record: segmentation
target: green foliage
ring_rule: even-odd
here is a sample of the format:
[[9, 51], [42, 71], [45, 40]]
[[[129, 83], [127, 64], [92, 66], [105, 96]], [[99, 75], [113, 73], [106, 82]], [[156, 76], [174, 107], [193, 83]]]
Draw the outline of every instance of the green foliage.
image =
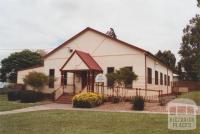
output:
[[188, 93], [184, 93], [179, 96], [178, 98], [181, 98], [190, 99], [194, 101], [195, 101], [195, 102], [199, 107], [200, 105], [200, 96], [199, 98], [200, 94], [200, 89], [197, 89], [197, 91], [193, 91]]
[[200, 15], [196, 15], [195, 17], [190, 20], [190, 24], [189, 24], [184, 28], [183, 32], [184, 34], [182, 38], [182, 41], [179, 53], [181, 56], [181, 58], [180, 63], [183, 68], [184, 66], [185, 71], [186, 71], [184, 75], [185, 79], [188, 80], [198, 80], [198, 74], [199, 68], [196, 67], [196, 63], [198, 59], [198, 56], [200, 52]]
[[8, 92], [7, 96], [9, 101], [15, 101], [20, 100], [21, 103], [32, 103], [40, 101], [45, 99], [45, 95], [43, 93], [39, 92], [38, 92], [33, 91], [29, 90], [15, 91], [17, 90]]
[[110, 81], [114, 86], [114, 82], [116, 82], [120, 84], [121, 83], [125, 83], [123, 84], [127, 85], [132, 82], [132, 81], [137, 79], [138, 76], [133, 72], [129, 69], [127, 68], [120, 68], [122, 69], [115, 71], [117, 72], [106, 74], [108, 81]]
[[24, 80], [23, 80], [26, 85], [29, 85], [35, 89], [33, 90], [41, 90], [44, 86], [48, 84], [49, 80], [48, 76], [45, 75], [45, 74], [38, 72], [30, 72], [29, 74], [25, 76]]
[[197, 58], [196, 64], [197, 76], [200, 81], [200, 51], [199, 54]]
[[23, 90], [25, 91], [20, 92], [20, 102], [23, 103], [34, 103], [45, 99], [45, 95], [43, 93], [39, 92], [32, 91], [28, 90]]
[[138, 111], [144, 110], [145, 101], [144, 101], [143, 97], [138, 96], [136, 97], [132, 100], [133, 106], [134, 111], [135, 110], [140, 110]]
[[11, 91], [7, 93], [8, 100], [11, 101], [15, 101], [20, 99], [20, 91]]
[[168, 66], [172, 69], [175, 70], [176, 61], [176, 57], [175, 56], [170, 50], [166, 51], [163, 51], [163, 53], [160, 49], [155, 55], [155, 56]]
[[1, 78], [0, 78], [2, 81], [6, 81], [7, 79], [11, 82], [12, 82], [16, 83], [17, 75], [17, 71], [25, 68], [32, 67], [36, 65], [40, 65], [44, 63], [43, 62], [41, 55], [37, 52], [33, 52], [29, 50], [24, 50], [20, 52], [16, 52], [11, 54], [6, 58], [4, 58], [1, 62], [1, 66], [2, 66], [0, 70]]
[[89, 92], [90, 93], [82, 93], [77, 95], [73, 97], [72, 102], [73, 100], [73, 107], [82, 108], [91, 108], [102, 104], [104, 99], [103, 100], [103, 96], [100, 94], [93, 93]]

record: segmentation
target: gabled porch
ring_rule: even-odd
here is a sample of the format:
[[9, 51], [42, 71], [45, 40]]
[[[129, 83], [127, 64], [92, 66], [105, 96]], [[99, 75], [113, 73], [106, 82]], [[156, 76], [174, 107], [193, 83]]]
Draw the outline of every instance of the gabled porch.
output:
[[58, 98], [64, 94], [67, 95], [73, 95], [77, 94], [81, 92], [94, 92], [94, 88], [95, 78], [96, 75], [103, 72], [101, 68], [98, 64], [92, 57], [89, 53], [86, 53], [81, 51], [75, 50], [73, 53], [67, 60], [60, 70], [61, 74], [61, 87], [58, 89], [57, 94], [57, 96], [55, 93], [55, 99], [60, 99]]

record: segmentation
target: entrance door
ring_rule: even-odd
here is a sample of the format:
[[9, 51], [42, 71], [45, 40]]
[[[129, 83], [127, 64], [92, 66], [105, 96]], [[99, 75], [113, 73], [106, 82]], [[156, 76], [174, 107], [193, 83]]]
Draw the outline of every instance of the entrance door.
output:
[[87, 71], [82, 71], [84, 72], [81, 72], [82, 86], [82, 91], [87, 85]]

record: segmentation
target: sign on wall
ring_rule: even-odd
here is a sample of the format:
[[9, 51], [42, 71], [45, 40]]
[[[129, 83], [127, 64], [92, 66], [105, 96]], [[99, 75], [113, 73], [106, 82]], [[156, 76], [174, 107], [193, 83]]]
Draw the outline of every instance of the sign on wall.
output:
[[101, 83], [106, 82], [106, 76], [103, 74], [98, 74], [95, 78], [95, 82]]

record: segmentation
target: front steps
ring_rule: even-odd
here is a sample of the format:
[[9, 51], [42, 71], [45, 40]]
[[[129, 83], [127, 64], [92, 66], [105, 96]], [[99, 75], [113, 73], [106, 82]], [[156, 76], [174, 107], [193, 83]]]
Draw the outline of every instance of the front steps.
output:
[[65, 93], [64, 94], [60, 96], [57, 100], [55, 100], [56, 103], [65, 104], [72, 104], [72, 99], [74, 95], [70, 95]]

